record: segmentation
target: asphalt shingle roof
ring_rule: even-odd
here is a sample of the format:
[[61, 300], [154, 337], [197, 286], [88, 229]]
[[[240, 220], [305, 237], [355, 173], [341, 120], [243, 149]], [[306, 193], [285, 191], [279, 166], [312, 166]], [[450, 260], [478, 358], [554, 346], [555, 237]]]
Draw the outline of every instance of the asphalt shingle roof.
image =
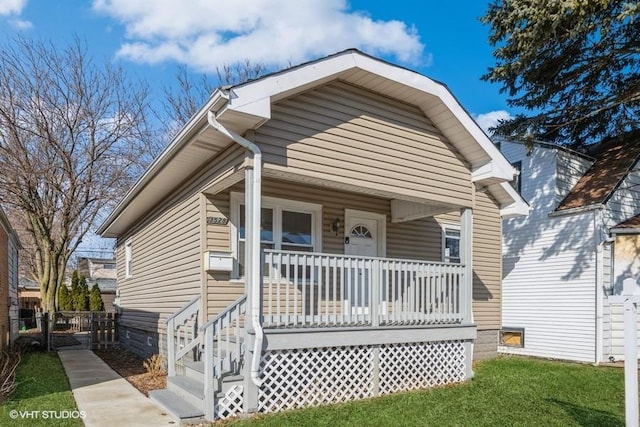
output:
[[560, 204], [556, 210], [560, 211], [579, 208], [597, 204], [604, 204], [627, 175], [640, 156], [640, 129], [621, 136], [606, 140], [596, 146], [589, 154], [597, 160], [569, 192]]

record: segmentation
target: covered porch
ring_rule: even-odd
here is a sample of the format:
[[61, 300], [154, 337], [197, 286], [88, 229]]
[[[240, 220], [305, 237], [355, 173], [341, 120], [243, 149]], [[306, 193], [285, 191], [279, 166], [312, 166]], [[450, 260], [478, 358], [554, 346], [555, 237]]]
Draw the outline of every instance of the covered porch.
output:
[[[472, 317], [472, 282], [473, 208], [439, 204], [431, 205], [385, 198], [365, 192], [348, 191], [310, 185], [308, 180], [285, 180], [270, 177], [261, 182], [260, 206], [257, 210], [251, 187], [253, 169], [247, 166], [246, 179], [207, 193], [205, 236], [218, 235], [223, 226], [218, 218], [228, 218], [229, 252], [205, 251], [206, 284], [202, 296], [169, 321], [168, 341], [170, 376], [188, 372], [191, 354], [203, 363], [204, 401], [216, 402], [207, 408], [207, 418], [221, 418], [239, 412], [269, 412], [310, 405], [330, 403], [458, 382], [471, 378], [472, 344], [477, 332]], [[421, 236], [403, 239], [428, 220], [438, 243], [415, 243]], [[433, 216], [446, 213], [455, 226], [452, 241], [445, 245], [443, 231]], [[219, 311], [210, 305], [211, 296], [225, 292], [238, 298]], [[225, 388], [223, 378], [240, 376], [233, 388]], [[194, 322], [203, 325], [194, 330]]]

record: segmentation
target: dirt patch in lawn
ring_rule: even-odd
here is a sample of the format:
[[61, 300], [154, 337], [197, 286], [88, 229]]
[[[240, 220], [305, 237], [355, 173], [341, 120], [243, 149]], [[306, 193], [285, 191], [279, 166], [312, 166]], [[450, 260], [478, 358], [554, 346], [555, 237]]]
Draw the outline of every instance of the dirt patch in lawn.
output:
[[106, 363], [115, 371], [124, 378], [145, 395], [148, 396], [150, 391], [158, 389], [162, 389], [166, 388], [166, 373], [160, 374], [147, 373], [143, 365], [145, 360], [139, 356], [131, 352], [117, 348], [103, 350], [94, 350], [94, 353]]

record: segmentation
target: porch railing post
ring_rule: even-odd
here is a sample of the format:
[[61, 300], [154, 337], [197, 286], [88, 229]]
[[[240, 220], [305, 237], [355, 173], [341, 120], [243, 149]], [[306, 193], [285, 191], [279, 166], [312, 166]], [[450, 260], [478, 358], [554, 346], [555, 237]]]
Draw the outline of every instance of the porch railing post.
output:
[[174, 318], [169, 318], [167, 325], [167, 364], [168, 376], [172, 377], [176, 375], [175, 344], [175, 322]]
[[209, 421], [214, 421], [215, 415], [215, 408], [216, 404], [215, 400], [214, 381], [214, 331], [212, 326], [208, 326], [204, 332], [204, 338], [205, 342], [204, 351], [204, 387], [205, 409], [205, 419]]
[[371, 323], [372, 327], [377, 327], [380, 325], [380, 321], [379, 316], [381, 311], [380, 306], [381, 287], [382, 285], [381, 281], [382, 275], [380, 270], [381, 268], [381, 263], [379, 259], [373, 259], [371, 262], [371, 273], [372, 278], [371, 282], [372, 286], [371, 293], [370, 311], [371, 315]]
[[460, 223], [461, 229], [460, 254], [461, 262], [464, 266], [462, 282], [460, 284], [462, 288], [461, 294], [463, 306], [460, 308], [463, 315], [463, 321], [466, 323], [473, 323], [473, 312], [472, 308], [473, 290], [473, 265], [472, 261], [473, 253], [473, 214], [471, 208], [463, 208], [461, 211]]

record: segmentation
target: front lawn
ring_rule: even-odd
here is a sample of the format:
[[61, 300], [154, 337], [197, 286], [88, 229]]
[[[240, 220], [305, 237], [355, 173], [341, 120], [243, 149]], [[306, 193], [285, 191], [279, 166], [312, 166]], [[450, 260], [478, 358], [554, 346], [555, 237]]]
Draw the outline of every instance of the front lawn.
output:
[[24, 354], [16, 373], [17, 388], [8, 401], [1, 405], [0, 416], [0, 426], [14, 427], [29, 426], [58, 426], [62, 427], [83, 426], [63, 367], [56, 352], [35, 352]]
[[446, 388], [400, 394], [350, 403], [285, 412], [234, 422], [233, 426], [396, 426], [563, 426], [624, 426], [624, 377], [622, 369], [512, 357], [505, 357], [477, 364], [475, 377], [470, 383]]

